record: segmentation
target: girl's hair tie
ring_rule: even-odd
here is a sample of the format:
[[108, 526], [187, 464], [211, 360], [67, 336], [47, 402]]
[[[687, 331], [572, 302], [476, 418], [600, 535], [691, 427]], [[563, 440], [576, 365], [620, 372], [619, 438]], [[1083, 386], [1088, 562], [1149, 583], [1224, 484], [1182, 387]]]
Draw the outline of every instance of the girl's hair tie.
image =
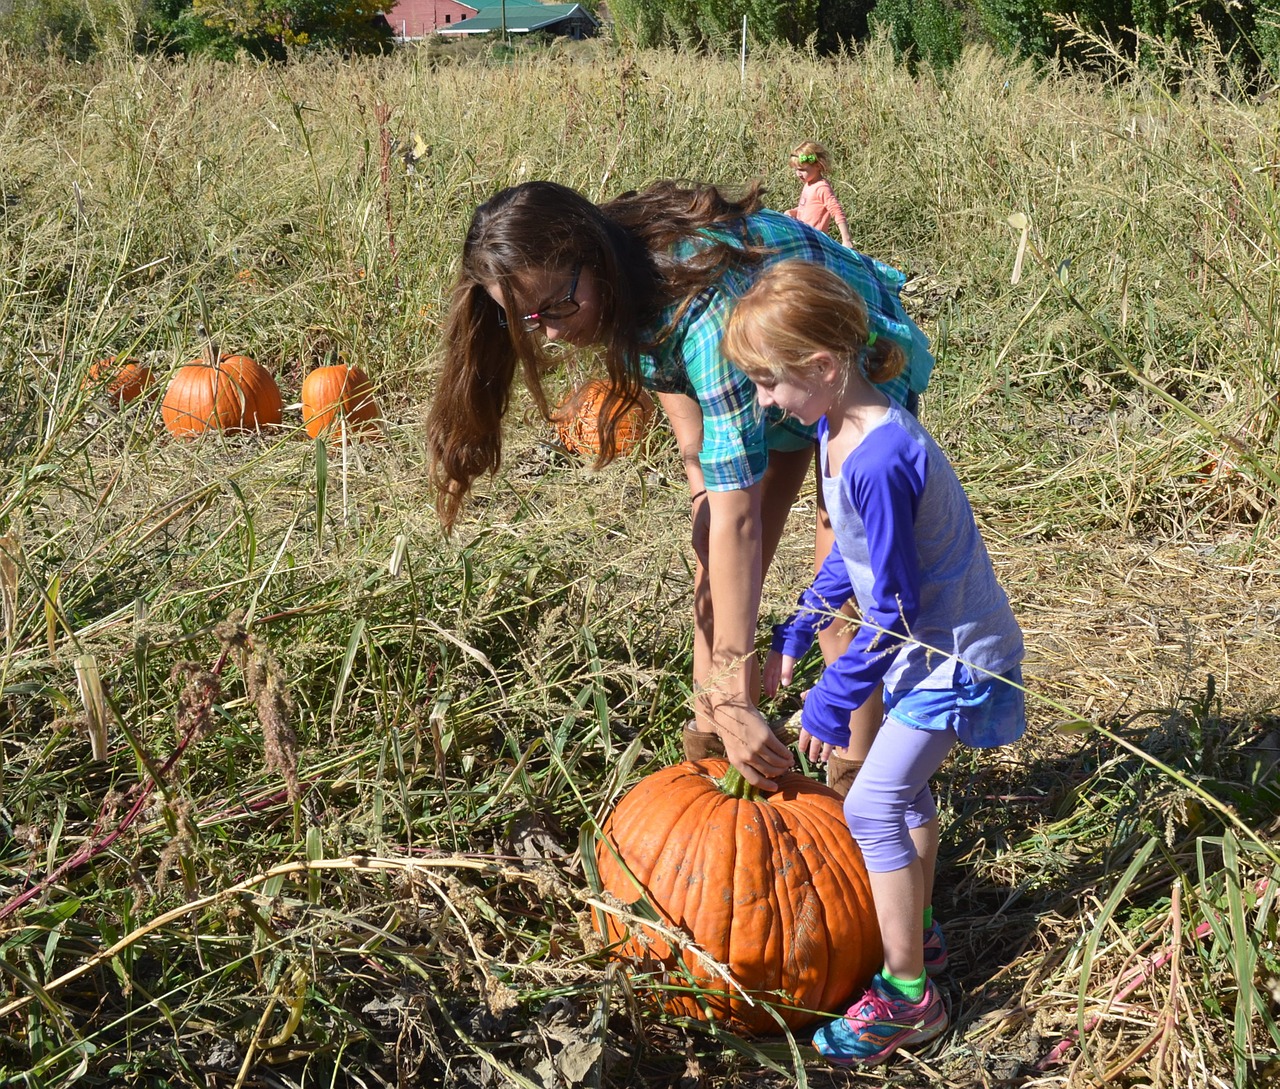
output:
[[866, 347], [869, 348], [875, 344], [877, 339], [877, 334], [874, 329], [869, 331], [866, 342]]
[[819, 160], [817, 154], [807, 153], [794, 156], [799, 164], [808, 164], [815, 163]]

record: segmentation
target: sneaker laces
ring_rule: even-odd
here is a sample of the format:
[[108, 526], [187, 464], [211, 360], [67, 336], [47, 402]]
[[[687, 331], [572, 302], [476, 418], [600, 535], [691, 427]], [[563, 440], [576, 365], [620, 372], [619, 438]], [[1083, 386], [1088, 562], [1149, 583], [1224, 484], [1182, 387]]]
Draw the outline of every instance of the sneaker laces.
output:
[[874, 989], [868, 989], [856, 1007], [850, 1009], [846, 1015], [846, 1019], [854, 1029], [880, 1022], [897, 1020], [901, 1012], [890, 999]]

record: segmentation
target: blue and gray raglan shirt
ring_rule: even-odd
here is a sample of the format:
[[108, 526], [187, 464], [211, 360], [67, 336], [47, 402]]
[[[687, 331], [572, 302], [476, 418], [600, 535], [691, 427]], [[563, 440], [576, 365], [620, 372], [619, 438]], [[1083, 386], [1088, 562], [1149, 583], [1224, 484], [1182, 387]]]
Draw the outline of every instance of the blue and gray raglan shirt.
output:
[[[845, 600], [856, 599], [862, 620], [847, 651], [826, 669], [804, 703], [801, 723], [813, 737], [837, 746], [849, 743], [849, 717], [882, 682], [889, 692], [918, 688], [953, 688], [960, 678], [1004, 674], [1020, 662], [1024, 651], [1022, 634], [995, 574], [962, 486], [945, 455], [916, 419], [891, 401], [887, 414], [872, 427], [833, 475], [828, 468], [827, 420], [818, 424], [824, 498], [835, 532], [835, 545], [792, 617], [774, 628], [773, 649], [800, 659]], [[981, 738], [972, 743], [982, 746], [1007, 743], [1015, 737]]]

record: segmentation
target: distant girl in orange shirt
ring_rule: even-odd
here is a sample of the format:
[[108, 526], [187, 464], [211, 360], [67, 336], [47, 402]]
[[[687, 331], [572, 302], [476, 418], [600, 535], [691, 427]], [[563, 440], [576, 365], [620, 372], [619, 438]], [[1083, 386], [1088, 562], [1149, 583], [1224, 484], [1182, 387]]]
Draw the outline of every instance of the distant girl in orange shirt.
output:
[[797, 206], [787, 210], [785, 214], [811, 226], [825, 233], [833, 217], [838, 227], [842, 242], [848, 249], [852, 246], [845, 215], [830, 183], [825, 176], [830, 168], [829, 154], [822, 144], [808, 140], [800, 143], [791, 153], [790, 164], [796, 175], [803, 183]]

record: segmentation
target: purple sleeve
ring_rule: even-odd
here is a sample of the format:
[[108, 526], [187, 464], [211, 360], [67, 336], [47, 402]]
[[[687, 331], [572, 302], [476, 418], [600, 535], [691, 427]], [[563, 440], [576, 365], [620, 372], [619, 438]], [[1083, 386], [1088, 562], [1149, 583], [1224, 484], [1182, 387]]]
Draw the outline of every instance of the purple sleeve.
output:
[[920, 579], [914, 525], [916, 510], [925, 485], [927, 470], [927, 452], [899, 426], [887, 424], [873, 432], [842, 465], [841, 476], [865, 527], [872, 582], [871, 601], [865, 605], [861, 623], [846, 653], [825, 669], [817, 685], [806, 696], [801, 723], [812, 736], [832, 745], [846, 745], [849, 739], [848, 716], [870, 696], [888, 670], [919, 611]]
[[783, 623], [774, 626], [771, 649], [799, 660], [810, 649], [818, 631], [823, 629], [834, 619], [834, 615], [853, 595], [852, 582], [836, 541], [811, 586], [800, 595], [795, 612]]

